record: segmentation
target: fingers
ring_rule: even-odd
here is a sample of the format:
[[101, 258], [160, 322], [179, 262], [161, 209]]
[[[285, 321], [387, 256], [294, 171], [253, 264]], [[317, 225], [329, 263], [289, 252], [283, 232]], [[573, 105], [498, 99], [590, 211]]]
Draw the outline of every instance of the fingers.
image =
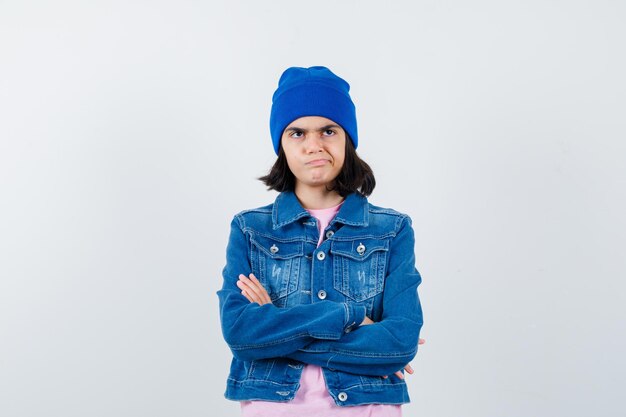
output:
[[261, 292], [262, 294], [262, 298], [265, 303], [271, 303], [271, 299], [265, 288], [263, 286], [258, 280], [255, 275], [251, 273], [250, 276], [251, 281], [255, 283], [257, 287]]
[[[404, 379], [404, 376], [401, 371], [398, 371], [394, 373], [398, 378], [403, 379]], [[388, 377], [389, 376], [385, 375], [384, 374], [383, 379], [387, 379]]]
[[247, 277], [242, 274], [239, 276], [239, 280], [236, 285], [242, 290], [242, 294], [247, 295], [252, 299], [252, 302], [255, 302], [261, 305], [263, 304], [263, 297], [261, 291], [257, 288], [256, 284]]
[[237, 285], [241, 290], [241, 294], [248, 299], [249, 302], [253, 303], [257, 303], [261, 304], [261, 299], [257, 296], [255, 292], [250, 289], [246, 284], [245, 282], [240, 279], [237, 283]]
[[[410, 374], [413, 374], [414, 372], [413, 368], [409, 365], [411, 364], [407, 364], [404, 368], [404, 370]], [[395, 375], [400, 379], [404, 379], [405, 377], [402, 371], [398, 371], [393, 374]], [[386, 375], [382, 377], [385, 379], [389, 377]]]
[[249, 278], [242, 274], [240, 274], [237, 282], [237, 286], [242, 290], [242, 294], [251, 302], [255, 302], [261, 305], [271, 303], [271, 299], [269, 295], [265, 289], [255, 276], [251, 273]]
[[242, 289], [241, 293], [247, 298], [249, 302], [256, 302], [248, 293], [245, 289]]

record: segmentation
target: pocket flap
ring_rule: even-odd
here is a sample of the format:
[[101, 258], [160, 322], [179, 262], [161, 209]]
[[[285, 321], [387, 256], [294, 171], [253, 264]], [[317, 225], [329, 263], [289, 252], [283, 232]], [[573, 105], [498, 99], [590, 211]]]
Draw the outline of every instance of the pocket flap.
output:
[[253, 235], [251, 238], [251, 242], [259, 249], [268, 256], [274, 259], [287, 259], [303, 255], [303, 241], [283, 242], [275, 239], [257, 235]]
[[373, 253], [379, 251], [388, 251], [389, 247], [389, 239], [379, 239], [367, 238], [365, 239], [358, 239], [347, 241], [339, 241], [335, 240], [331, 242], [331, 247], [330, 249], [331, 253], [347, 257], [357, 261], [361, 261], [366, 259]]

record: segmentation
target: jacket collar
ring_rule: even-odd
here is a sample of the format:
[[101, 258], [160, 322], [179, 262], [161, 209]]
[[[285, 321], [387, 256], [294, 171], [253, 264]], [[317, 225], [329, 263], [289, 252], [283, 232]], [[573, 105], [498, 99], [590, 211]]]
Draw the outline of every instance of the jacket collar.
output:
[[[273, 230], [291, 223], [303, 217], [311, 217], [309, 213], [304, 209], [293, 191], [284, 191], [278, 195], [273, 205], [272, 212]], [[347, 195], [339, 211], [331, 223], [339, 222], [344, 224], [358, 226], [368, 226], [369, 218], [368, 202], [366, 198], [357, 193], [352, 193]]]

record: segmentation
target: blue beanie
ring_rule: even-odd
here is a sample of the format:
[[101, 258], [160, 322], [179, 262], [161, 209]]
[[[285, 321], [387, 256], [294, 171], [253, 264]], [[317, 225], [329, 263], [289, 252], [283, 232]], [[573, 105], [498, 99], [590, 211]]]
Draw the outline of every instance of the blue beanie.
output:
[[279, 154], [281, 136], [284, 130], [292, 121], [305, 116], [321, 116], [332, 120], [337, 123], [347, 132], [356, 148], [358, 143], [356, 115], [355, 107], [349, 95], [350, 86], [347, 82], [333, 73], [328, 68], [321, 66], [314, 66], [309, 68], [291, 67], [284, 71], [280, 78], [277, 90], [273, 93], [270, 120], [270, 130], [275, 152]]

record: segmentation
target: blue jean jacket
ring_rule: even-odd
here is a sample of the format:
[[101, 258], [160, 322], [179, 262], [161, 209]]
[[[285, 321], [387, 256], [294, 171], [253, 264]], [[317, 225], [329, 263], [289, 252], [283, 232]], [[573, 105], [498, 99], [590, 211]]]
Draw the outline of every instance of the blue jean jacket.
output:
[[[405, 382], [393, 374], [415, 358], [423, 317], [417, 290], [422, 278], [415, 267], [414, 234], [410, 217], [394, 210], [375, 206], [357, 193], [348, 195], [336, 216], [324, 231], [325, 239], [317, 248], [319, 237], [317, 220], [304, 209], [293, 192], [283, 192], [269, 205], [240, 212], [232, 219], [223, 277], [223, 287], [218, 292], [223, 336], [233, 354], [225, 395], [230, 400], [290, 401], [295, 396], [304, 364], [314, 364], [322, 367], [327, 387], [336, 404], [343, 406], [378, 403], [399, 404], [410, 402]], [[236, 285], [239, 274], [249, 275], [252, 271], [269, 293], [272, 303], [263, 305], [248, 302]], [[367, 314], [376, 323], [359, 327]]]

